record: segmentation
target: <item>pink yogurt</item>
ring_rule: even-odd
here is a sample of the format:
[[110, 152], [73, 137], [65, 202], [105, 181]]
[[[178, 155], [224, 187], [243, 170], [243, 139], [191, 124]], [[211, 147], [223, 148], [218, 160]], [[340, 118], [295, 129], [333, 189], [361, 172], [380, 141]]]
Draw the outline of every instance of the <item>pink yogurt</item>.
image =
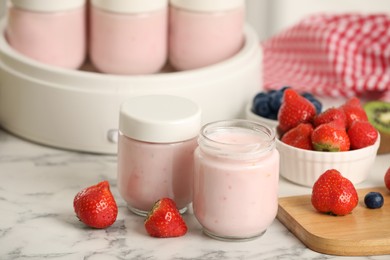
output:
[[199, 147], [195, 152], [194, 193], [193, 204], [195, 216], [203, 227], [206, 234], [219, 239], [236, 240], [253, 238], [262, 234], [270, 226], [277, 214], [278, 202], [279, 152], [274, 148], [275, 136], [271, 129], [253, 122], [241, 120], [212, 123], [203, 127], [199, 141]]
[[242, 48], [244, 41], [243, 28], [245, 13], [245, 9], [243, 1], [227, 0], [212, 1], [206, 0], [171, 0], [169, 30], [169, 60], [172, 66], [179, 70], [187, 70], [199, 68], [217, 63], [227, 59], [233, 56]]
[[181, 142], [165, 144], [142, 142], [129, 138], [121, 134], [119, 138], [118, 155], [118, 188], [121, 195], [127, 203], [129, 208], [135, 213], [143, 215], [150, 210], [155, 202], [164, 197], [169, 197], [175, 201], [178, 208], [184, 212], [188, 204], [192, 201], [193, 171], [193, 159], [194, 151], [197, 145], [196, 138]]
[[[168, 20], [167, 0], [156, 0], [152, 1], [134, 0], [130, 0], [124, 1], [120, 0], [100, 1], [91, 1], [90, 20], [90, 58], [95, 67], [100, 71], [105, 73], [126, 75], [147, 74], [158, 72], [164, 65], [167, 59], [167, 40]], [[139, 5], [146, 7], [138, 9]]]
[[188, 204], [192, 201], [194, 152], [197, 145], [196, 138], [199, 132], [201, 119], [199, 105], [187, 99], [181, 97], [165, 95], [147, 95], [132, 98], [121, 105], [120, 114], [118, 149], [118, 190], [131, 211], [139, 215], [146, 215], [151, 209], [157, 200], [166, 197], [173, 199], [181, 212], [185, 211]]
[[85, 6], [85, 0], [72, 0], [67, 2], [64, 0], [58, 1], [56, 5], [48, 4], [41, 0], [35, 1], [22, 1], [14, 0], [9, 8], [6, 32], [6, 39], [13, 48], [19, 52], [35, 60], [51, 65], [67, 68], [75, 69], [81, 66], [86, 56], [86, 29]]

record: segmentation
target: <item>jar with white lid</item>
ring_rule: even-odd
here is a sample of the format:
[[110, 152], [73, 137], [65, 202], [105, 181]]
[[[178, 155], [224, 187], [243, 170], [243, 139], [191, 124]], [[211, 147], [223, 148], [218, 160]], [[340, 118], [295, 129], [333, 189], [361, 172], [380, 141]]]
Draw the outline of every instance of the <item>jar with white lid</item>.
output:
[[89, 52], [91, 60], [97, 70], [105, 73], [114, 74], [128, 75], [149, 74], [157, 72], [164, 66], [167, 60], [168, 6], [168, 0], [91, 0], [90, 21], [90, 41]]
[[243, 29], [245, 17], [245, 0], [170, 0], [169, 42], [169, 60], [172, 66], [179, 70], [187, 70], [199, 68], [220, 62], [233, 56], [240, 50], [243, 45], [244, 41]]
[[201, 123], [201, 111], [199, 106], [191, 100], [181, 97], [166, 95], [146, 95], [132, 98], [123, 103], [120, 108], [118, 152], [118, 188], [121, 195], [127, 203], [129, 209], [136, 214], [145, 216], [157, 200], [168, 197], [174, 200], [180, 212], [184, 212], [192, 199], [193, 175], [193, 154], [197, 144], [197, 138]]
[[17, 51], [33, 59], [46, 64], [66, 68], [75, 69], [80, 67], [84, 61], [86, 56], [86, 0], [11, 0], [11, 4], [8, 9], [7, 24], [5, 33], [8, 43]]
[[209, 123], [202, 127], [198, 140], [199, 145], [195, 152], [194, 189], [193, 204], [194, 214], [202, 226], [205, 233], [214, 238], [226, 240], [245, 240], [254, 238], [263, 234], [276, 217], [278, 205], [279, 154], [275, 147], [275, 134], [274, 130], [262, 124], [247, 120], [236, 119]]

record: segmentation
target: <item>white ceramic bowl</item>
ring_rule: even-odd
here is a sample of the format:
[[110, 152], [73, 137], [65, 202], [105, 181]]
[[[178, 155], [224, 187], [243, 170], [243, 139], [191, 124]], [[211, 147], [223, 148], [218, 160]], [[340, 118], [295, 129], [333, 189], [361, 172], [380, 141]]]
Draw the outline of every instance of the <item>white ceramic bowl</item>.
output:
[[252, 102], [250, 102], [246, 105], [245, 112], [245, 118], [249, 120], [261, 123], [266, 125], [275, 130], [278, 124], [278, 121], [276, 120], [269, 119], [258, 115], [252, 111]]
[[315, 182], [323, 172], [329, 169], [336, 169], [345, 177], [349, 179], [353, 184], [357, 184], [366, 180], [376, 156], [380, 141], [380, 137], [378, 135], [378, 139], [374, 145], [365, 148], [343, 152], [326, 152], [312, 151], [296, 148], [286, 144], [277, 139], [276, 146], [280, 154], [280, 174], [285, 178], [297, 184], [305, 186], [312, 187]]
[[245, 43], [241, 50], [234, 56], [222, 62], [199, 69], [177, 72], [163, 72], [150, 75], [125, 76], [104, 74], [81, 70], [72, 70], [54, 67], [30, 59], [18, 53], [10, 47], [4, 37], [5, 18], [0, 23], [0, 124], [9, 131], [32, 141], [61, 148], [101, 153], [117, 153], [116, 133], [119, 122], [119, 108], [121, 103], [134, 96], [153, 94], [182, 96], [190, 99], [199, 104], [202, 110], [202, 123], [213, 121], [244, 116], [244, 108], [247, 103], [259, 89], [262, 78], [261, 74], [262, 54], [257, 35], [251, 26], [247, 25], [245, 29]]

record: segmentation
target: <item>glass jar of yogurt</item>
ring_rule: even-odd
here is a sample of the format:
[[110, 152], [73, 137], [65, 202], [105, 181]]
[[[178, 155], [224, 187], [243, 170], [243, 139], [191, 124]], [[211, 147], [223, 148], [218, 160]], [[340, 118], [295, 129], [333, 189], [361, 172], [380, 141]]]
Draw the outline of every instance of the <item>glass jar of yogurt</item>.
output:
[[245, 17], [245, 0], [170, 0], [169, 33], [169, 61], [173, 67], [179, 70], [187, 70], [199, 68], [217, 63], [234, 56], [241, 48], [244, 42], [243, 28]]
[[163, 67], [167, 60], [168, 9], [168, 0], [91, 0], [90, 21], [90, 31], [89, 52], [91, 60], [94, 65], [99, 71], [111, 74], [128, 75], [149, 74], [157, 72]]
[[190, 100], [178, 96], [160, 95], [146, 95], [132, 98], [122, 104], [120, 110], [118, 150], [118, 188], [121, 195], [127, 203], [129, 209], [136, 214], [144, 216], [150, 211], [155, 202], [161, 198], [168, 197], [174, 200], [180, 212], [184, 212], [192, 200], [194, 151], [197, 146], [197, 138], [201, 124], [201, 111], [199, 106]]
[[7, 41], [14, 49], [28, 57], [43, 63], [65, 68], [75, 69], [81, 66], [85, 59], [86, 55], [86, 0], [11, 0], [11, 4], [8, 10], [7, 23], [5, 33]]
[[278, 205], [279, 154], [275, 147], [275, 132], [267, 126], [247, 120], [229, 120], [209, 123], [202, 127], [198, 140], [199, 145], [195, 152], [194, 191], [193, 204], [194, 214], [202, 226], [205, 233], [214, 238], [226, 240], [242, 240], [254, 238], [263, 234], [276, 217]]

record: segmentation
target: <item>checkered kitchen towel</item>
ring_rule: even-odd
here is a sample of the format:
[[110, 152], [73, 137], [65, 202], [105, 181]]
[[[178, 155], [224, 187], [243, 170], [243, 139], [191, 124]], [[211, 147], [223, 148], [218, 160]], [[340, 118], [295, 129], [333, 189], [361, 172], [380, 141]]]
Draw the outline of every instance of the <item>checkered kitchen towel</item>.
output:
[[310, 16], [299, 23], [262, 43], [264, 54], [264, 88], [273, 89], [288, 85], [302, 91], [308, 91], [319, 96], [342, 96], [347, 97], [357, 95], [368, 95], [373, 93], [381, 99], [390, 102], [390, 16], [383, 14], [373, 15], [351, 14], [333, 15], [322, 14]]

